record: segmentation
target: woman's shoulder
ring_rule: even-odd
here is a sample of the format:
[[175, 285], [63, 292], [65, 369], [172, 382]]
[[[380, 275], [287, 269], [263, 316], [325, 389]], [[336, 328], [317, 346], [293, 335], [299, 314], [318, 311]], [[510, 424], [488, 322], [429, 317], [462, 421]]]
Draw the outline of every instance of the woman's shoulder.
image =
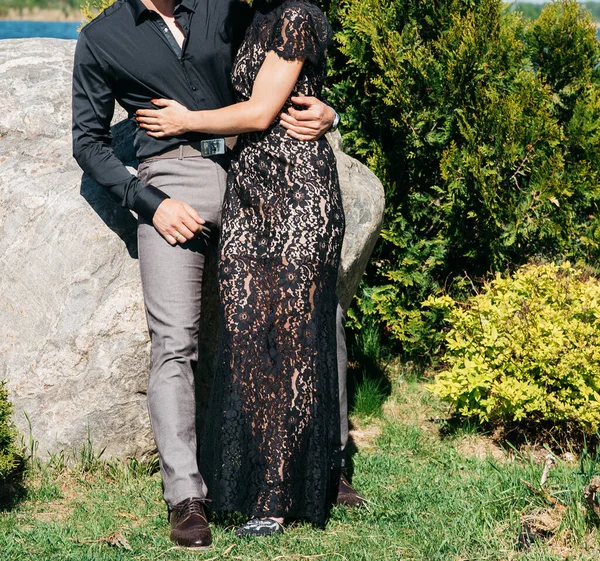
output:
[[327, 21], [326, 17], [322, 10], [314, 3], [308, 0], [285, 0], [281, 5], [279, 9], [280, 13], [280, 17], [294, 19], [299, 18], [305, 20], [310, 19], [316, 22]]
[[302, 56], [316, 64], [322, 61], [332, 38], [332, 32], [326, 17], [319, 7], [309, 0], [276, 0], [272, 3], [268, 0], [255, 0], [253, 6], [256, 10], [252, 28], [252, 37], [259, 42], [263, 41], [285, 58], [293, 59]]
[[303, 30], [304, 33], [313, 33], [317, 39], [325, 44], [329, 43], [331, 39], [331, 29], [326, 16], [318, 6], [309, 0], [284, 0], [279, 9], [279, 21], [285, 23], [286, 27], [297, 30]]

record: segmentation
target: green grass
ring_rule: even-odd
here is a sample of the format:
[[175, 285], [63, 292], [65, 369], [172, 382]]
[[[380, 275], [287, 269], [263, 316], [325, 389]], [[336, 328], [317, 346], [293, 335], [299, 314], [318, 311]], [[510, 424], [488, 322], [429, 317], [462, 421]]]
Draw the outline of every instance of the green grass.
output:
[[354, 401], [352, 405], [352, 412], [357, 416], [365, 418], [369, 418], [380, 414], [386, 398], [384, 383], [380, 378], [375, 378], [365, 377], [357, 384], [354, 393]]
[[[0, 512], [0, 557], [1, 561], [166, 560], [242, 560], [388, 561], [547, 560], [592, 560], [600, 557], [600, 541], [596, 524], [584, 506], [582, 488], [598, 470], [597, 456], [588, 453], [580, 463], [558, 460], [542, 493], [529, 490], [523, 480], [538, 488], [543, 465], [529, 454], [504, 451], [469, 426], [446, 437], [439, 436], [447, 418], [446, 410], [425, 389], [417, 375], [407, 376], [397, 367], [389, 368], [393, 391], [378, 417], [354, 417], [357, 453], [354, 457], [354, 485], [370, 502], [368, 507], [356, 511], [336, 507], [324, 532], [303, 524], [289, 528], [284, 535], [261, 540], [238, 540], [231, 531], [236, 518], [213, 521], [214, 548], [206, 553], [192, 553], [174, 548], [168, 539], [168, 529], [157, 468], [134, 461], [108, 464], [100, 461], [88, 450], [74, 467], [66, 468], [60, 456], [51, 464], [34, 465], [24, 480], [25, 496], [12, 510]], [[546, 527], [545, 537], [521, 553], [515, 546], [522, 519], [539, 528]]]

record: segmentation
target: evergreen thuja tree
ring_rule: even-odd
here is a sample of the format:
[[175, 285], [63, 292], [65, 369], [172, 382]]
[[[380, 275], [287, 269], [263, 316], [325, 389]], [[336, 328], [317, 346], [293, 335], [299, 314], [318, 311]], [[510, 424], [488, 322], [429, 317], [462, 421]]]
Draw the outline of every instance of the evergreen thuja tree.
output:
[[333, 55], [331, 101], [344, 111], [342, 123], [346, 148], [367, 163], [385, 183], [387, 199], [385, 227], [359, 303], [356, 324], [377, 321], [409, 356], [429, 358], [440, 340], [438, 316], [420, 305], [429, 295], [446, 291], [460, 296], [490, 272], [502, 271], [538, 255], [552, 258], [567, 255], [595, 261], [599, 252], [596, 220], [598, 157], [598, 87], [593, 76], [599, 48], [591, 18], [575, 0], [562, 0], [548, 5], [536, 23], [508, 10], [499, 0], [458, 0], [420, 1], [343, 0], [336, 13], [336, 48]]

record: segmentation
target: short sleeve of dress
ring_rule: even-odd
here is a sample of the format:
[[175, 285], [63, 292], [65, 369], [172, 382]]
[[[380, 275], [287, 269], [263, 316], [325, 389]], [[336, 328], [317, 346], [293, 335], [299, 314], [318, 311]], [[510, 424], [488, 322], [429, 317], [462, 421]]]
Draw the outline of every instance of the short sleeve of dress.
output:
[[274, 51], [282, 58], [289, 60], [296, 60], [305, 59], [315, 65], [325, 60], [327, 48], [331, 39], [331, 29], [325, 15], [315, 7], [308, 7], [300, 3], [296, 5], [288, 5], [274, 23], [268, 46], [268, 51]]

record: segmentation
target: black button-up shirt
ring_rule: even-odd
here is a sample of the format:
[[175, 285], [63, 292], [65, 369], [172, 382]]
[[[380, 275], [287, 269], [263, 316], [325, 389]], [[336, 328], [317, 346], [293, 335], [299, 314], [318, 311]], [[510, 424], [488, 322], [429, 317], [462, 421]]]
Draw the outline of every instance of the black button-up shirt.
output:
[[[146, 184], [130, 174], [111, 149], [110, 125], [116, 101], [125, 108], [132, 120], [138, 108], [154, 108], [150, 100], [157, 98], [173, 99], [194, 111], [220, 108], [233, 102], [230, 81], [230, 72], [235, 49], [240, 39], [240, 17], [247, 17], [247, 11], [239, 12], [241, 3], [237, 0], [181, 0], [174, 13], [177, 22], [185, 34], [185, 40], [180, 53], [171, 45], [175, 38], [157, 24], [157, 14], [148, 10], [140, 0], [118, 0], [82, 30], [76, 48], [73, 78], [73, 154], [82, 169], [120, 201], [122, 205], [151, 220], [159, 204], [168, 196], [157, 188]], [[138, 126], [134, 140], [136, 155], [142, 160], [180, 145], [204, 139], [206, 135], [192, 134], [156, 140]]]

